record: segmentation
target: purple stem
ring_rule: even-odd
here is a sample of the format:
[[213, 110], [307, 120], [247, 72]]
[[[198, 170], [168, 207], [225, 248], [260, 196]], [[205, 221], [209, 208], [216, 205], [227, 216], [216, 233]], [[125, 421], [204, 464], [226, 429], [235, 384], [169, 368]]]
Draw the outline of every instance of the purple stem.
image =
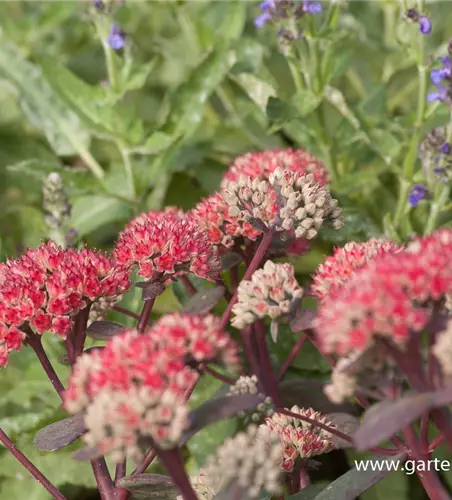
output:
[[124, 461], [116, 466], [115, 472], [115, 476], [114, 481], [116, 489], [116, 496], [117, 500], [126, 500], [129, 494], [129, 491], [119, 485], [119, 481], [126, 475], [126, 470], [127, 464], [125, 459]]
[[262, 376], [262, 381], [267, 393], [272, 399], [275, 405], [280, 406], [282, 405], [278, 387], [278, 381], [273, 370], [273, 369], [267, 346], [265, 331], [265, 325], [263, 320], [257, 320], [253, 326], [255, 330], [259, 356], [259, 363], [262, 368], [261, 372]]
[[4, 431], [0, 427], [0, 441], [29, 473], [50, 493], [54, 499], [61, 500], [66, 500], [66, 498], [27, 458], [23, 453], [19, 451], [15, 445], [9, 438]]
[[233, 385], [236, 381], [236, 380], [230, 377], [224, 375], [218, 372], [214, 369], [207, 365], [202, 364], [200, 367], [201, 372], [204, 372], [209, 374], [225, 383], [229, 385]]
[[149, 320], [149, 316], [152, 310], [155, 300], [156, 299], [152, 299], [145, 301], [145, 302], [141, 312], [138, 322], [137, 327], [138, 332], [143, 333], [144, 333], [145, 330]]
[[302, 335], [295, 345], [292, 349], [279, 371], [277, 376], [278, 380], [281, 380], [288, 369], [293, 362], [300, 350], [304, 344], [307, 338], [305, 335]]
[[257, 361], [253, 345], [253, 331], [251, 326], [247, 326], [247, 327], [241, 330], [240, 331], [245, 357], [247, 359], [252, 376], [253, 374], [259, 376], [260, 371], [260, 367]]
[[191, 296], [195, 295], [197, 292], [196, 288], [194, 286], [186, 275], [183, 275], [179, 277], [180, 280], [184, 286], [188, 294]]
[[[243, 280], [249, 280], [254, 272], [257, 270], [267, 251], [272, 241], [273, 235], [273, 230], [268, 230], [263, 236], [258, 248], [251, 261], [243, 277]], [[232, 312], [232, 308], [236, 302], [238, 293], [236, 289], [221, 319], [221, 329], [225, 328], [229, 320], [230, 316]]]
[[139, 315], [127, 309], [120, 306], [114, 306], [113, 309], [115, 311], [130, 317], [134, 319], [139, 320]]
[[180, 491], [184, 500], [198, 500], [198, 498], [192, 487], [186, 472], [182, 458], [178, 449], [164, 450], [157, 448], [159, 447], [153, 446], [157, 450], [157, 454], [169, 474]]
[[36, 334], [31, 331], [31, 329], [27, 329], [27, 342], [32, 348], [37, 356], [38, 359], [48, 377], [54, 388], [63, 401], [63, 397], [65, 389], [42, 346], [42, 341], [41, 336]]

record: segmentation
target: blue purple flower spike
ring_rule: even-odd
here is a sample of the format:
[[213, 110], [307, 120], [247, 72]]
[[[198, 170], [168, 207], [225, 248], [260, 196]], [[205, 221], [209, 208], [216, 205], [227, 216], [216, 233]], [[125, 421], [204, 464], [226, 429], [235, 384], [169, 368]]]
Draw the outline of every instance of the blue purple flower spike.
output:
[[427, 101], [432, 102], [436, 101], [445, 102], [448, 94], [447, 87], [443, 84], [445, 80], [450, 80], [452, 75], [452, 60], [448, 55], [439, 59], [442, 63], [442, 67], [432, 69], [430, 75], [431, 80], [433, 84], [437, 87], [437, 90], [430, 92], [427, 96]]
[[125, 43], [125, 38], [124, 34], [121, 30], [117, 24], [113, 24], [107, 40], [108, 43], [113, 50], [119, 50], [124, 47]]
[[422, 14], [419, 18], [419, 28], [421, 33], [425, 35], [427, 35], [431, 33], [432, 29], [432, 24], [430, 20], [427, 16], [423, 15]]
[[303, 3], [303, 10], [312, 14], [317, 14], [322, 12], [322, 5], [318, 2], [312, 2], [309, 0], [304, 0]]
[[426, 197], [427, 193], [427, 189], [421, 184], [415, 184], [411, 189], [408, 199], [409, 204], [414, 207], [418, 206], [419, 202]]

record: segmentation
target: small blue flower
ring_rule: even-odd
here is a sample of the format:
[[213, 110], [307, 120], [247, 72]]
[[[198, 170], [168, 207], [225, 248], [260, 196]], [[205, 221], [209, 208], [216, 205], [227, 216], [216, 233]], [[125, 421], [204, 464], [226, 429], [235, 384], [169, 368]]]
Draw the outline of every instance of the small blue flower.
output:
[[318, 2], [312, 2], [311, 4], [310, 0], [303, 0], [303, 11], [313, 14], [317, 14], [322, 12], [322, 5]]
[[431, 76], [431, 80], [435, 85], [439, 85], [443, 79], [452, 77], [452, 62], [449, 56], [441, 57], [439, 60], [442, 62], [443, 66], [442, 68], [436, 68], [432, 70], [430, 76]]
[[440, 147], [439, 151], [444, 154], [450, 154], [451, 152], [451, 144], [447, 142], [446, 142]]
[[255, 17], [254, 23], [255, 27], [259, 29], [263, 27], [265, 24], [271, 20], [271, 16], [270, 12], [265, 12]]
[[258, 5], [260, 6], [258, 6], [261, 11], [267, 11], [275, 8], [276, 6], [275, 0], [265, 0]]
[[437, 91], [433, 91], [428, 93], [427, 98], [427, 102], [435, 102], [433, 101], [445, 102], [447, 95], [447, 90], [445, 86], [441, 85], [437, 85]]
[[419, 28], [421, 33], [425, 35], [426, 35], [430, 34], [432, 30], [432, 26], [431, 22], [427, 16], [423, 15], [422, 14], [419, 18]]
[[118, 50], [124, 47], [125, 43], [125, 37], [123, 32], [122, 32], [117, 24], [113, 24], [109, 35], [107, 39], [107, 41], [110, 46], [113, 50]]
[[418, 206], [419, 202], [426, 197], [427, 193], [427, 190], [423, 185], [419, 184], [415, 184], [411, 189], [408, 199], [409, 204], [414, 207]]

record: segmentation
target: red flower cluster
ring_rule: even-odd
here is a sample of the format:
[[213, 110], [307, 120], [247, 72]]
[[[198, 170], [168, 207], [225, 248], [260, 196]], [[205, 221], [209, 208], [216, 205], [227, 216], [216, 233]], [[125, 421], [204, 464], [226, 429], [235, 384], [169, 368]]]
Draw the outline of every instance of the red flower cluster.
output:
[[137, 216], [128, 223], [127, 227], [130, 227], [137, 223], [143, 224], [145, 221], [168, 220], [171, 218], [175, 220], [180, 219], [184, 217], [184, 211], [178, 207], [174, 206], [169, 206], [164, 208], [164, 210], [158, 211], [150, 211], [142, 213]]
[[308, 152], [301, 150], [283, 149], [279, 149], [260, 152], [248, 153], [237, 158], [223, 177], [222, 188], [226, 188], [229, 181], [238, 181], [241, 176], [255, 178], [262, 180], [268, 180], [270, 174], [274, 172], [278, 167], [302, 175], [312, 173], [317, 183], [324, 185], [328, 182], [328, 174], [323, 164]]
[[163, 316], [149, 331], [150, 336], [161, 349], [171, 348], [173, 351], [177, 351], [180, 357], [188, 360], [192, 359], [199, 363], [204, 362], [217, 362], [223, 365], [231, 372], [235, 372], [239, 366], [239, 358], [237, 345], [228, 334], [220, 329], [220, 319], [210, 314], [202, 316], [174, 313]]
[[321, 301], [329, 294], [333, 293], [342, 285], [359, 269], [366, 265], [370, 260], [387, 253], [393, 253], [403, 250], [402, 246], [398, 245], [391, 241], [372, 239], [366, 242], [349, 242], [343, 247], [336, 249], [333, 255], [327, 258], [319, 267], [313, 278], [314, 283], [312, 287], [313, 292]]
[[86, 249], [61, 249], [53, 241], [34, 249], [30, 249], [18, 259], [10, 261], [0, 267], [0, 366], [5, 365], [10, 351], [20, 348], [25, 335], [18, 329], [26, 322], [39, 334], [47, 330], [65, 337], [72, 325], [72, 317], [87, 305], [103, 297], [114, 297], [124, 292], [130, 285], [128, 271], [115, 265], [114, 261], [103, 254]]
[[375, 336], [385, 336], [402, 345], [409, 339], [410, 331], [423, 329], [429, 318], [431, 302], [442, 299], [452, 291], [452, 229], [442, 229], [430, 236], [418, 239], [409, 245], [406, 251], [381, 256], [371, 261], [354, 275], [332, 296], [327, 296], [320, 307], [315, 323], [318, 336], [325, 349], [342, 355], [358, 350], [362, 350], [371, 344]]
[[191, 217], [178, 218], [171, 214], [165, 214], [153, 218], [147, 218], [141, 222], [130, 225], [120, 234], [114, 251], [117, 261], [128, 268], [138, 264], [138, 275], [151, 279], [162, 277], [166, 279], [186, 273], [191, 272], [203, 278], [210, 279], [218, 274], [220, 265], [217, 253], [208, 236]]

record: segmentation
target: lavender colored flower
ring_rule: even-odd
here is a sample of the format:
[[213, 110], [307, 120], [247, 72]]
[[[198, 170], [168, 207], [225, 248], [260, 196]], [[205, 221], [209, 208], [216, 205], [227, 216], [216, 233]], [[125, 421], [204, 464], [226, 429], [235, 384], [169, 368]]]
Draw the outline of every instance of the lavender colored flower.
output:
[[414, 207], [418, 206], [419, 202], [426, 197], [427, 193], [426, 187], [420, 184], [415, 184], [411, 189], [410, 193], [408, 197], [408, 201], [410, 205]]
[[317, 14], [322, 12], [322, 5], [318, 2], [312, 2], [309, 0], [304, 0], [303, 3], [303, 11], [313, 14]]
[[447, 142], [446, 142], [440, 147], [439, 151], [444, 154], [450, 154], [451, 152], [451, 144]]
[[259, 8], [263, 13], [257, 16], [254, 21], [255, 26], [259, 29], [261, 28], [268, 22], [272, 19], [272, 11], [276, 6], [275, 0], [265, 0], [259, 4]]
[[444, 86], [440, 84], [441, 85], [437, 85], [437, 90], [435, 91], [429, 92], [427, 96], [427, 102], [433, 102], [435, 101], [444, 102], [446, 101], [447, 93], [447, 88]]
[[107, 41], [110, 46], [113, 50], [118, 50], [124, 47], [125, 43], [125, 38], [124, 34], [117, 24], [113, 24], [109, 35], [107, 39]]
[[425, 35], [426, 35], [430, 34], [432, 30], [432, 26], [431, 22], [427, 16], [423, 15], [422, 14], [419, 18], [419, 28], [421, 33]]
[[436, 68], [432, 70], [430, 75], [431, 77], [431, 81], [436, 85], [440, 85], [443, 80], [452, 77], [452, 61], [450, 57], [447, 56], [440, 58], [443, 66], [440, 68]]
[[105, 7], [105, 5], [103, 1], [101, 0], [93, 0], [92, 2], [94, 7], [98, 10], [103, 11]]

